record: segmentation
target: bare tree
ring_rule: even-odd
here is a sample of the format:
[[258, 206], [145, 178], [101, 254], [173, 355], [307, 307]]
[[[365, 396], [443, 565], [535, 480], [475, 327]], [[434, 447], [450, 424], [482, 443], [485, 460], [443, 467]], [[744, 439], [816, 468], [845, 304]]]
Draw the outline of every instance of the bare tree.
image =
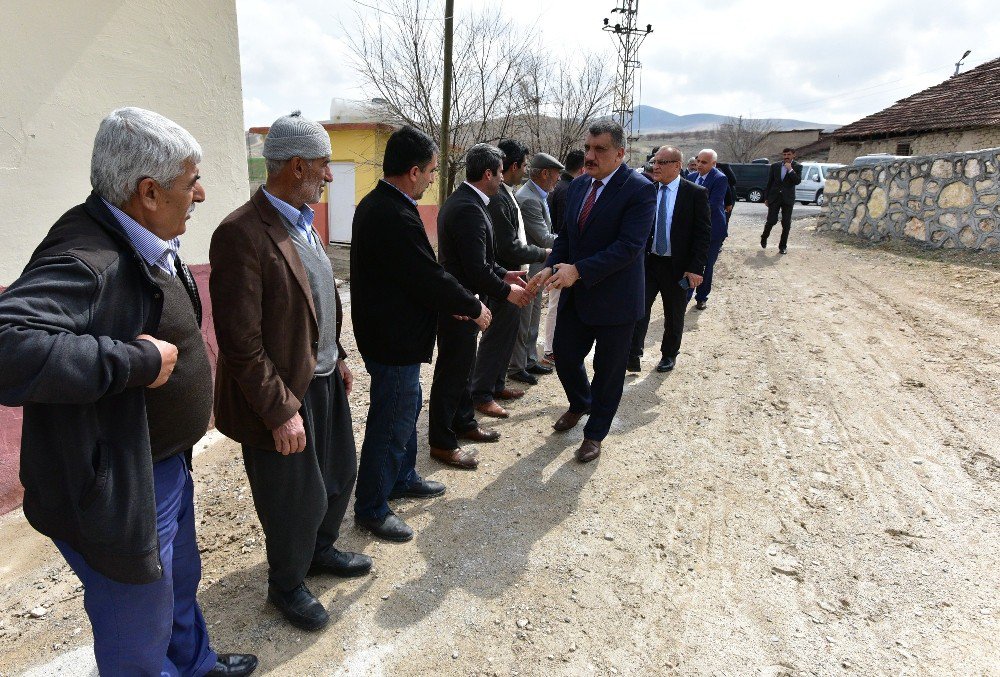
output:
[[764, 119], [744, 118], [740, 116], [736, 118], [731, 117], [724, 123], [719, 126], [718, 133], [719, 144], [723, 157], [733, 162], [749, 162], [756, 157], [766, 137], [775, 130], [775, 126], [770, 120]]
[[[495, 142], [506, 137], [522, 138], [533, 150], [541, 150], [562, 158], [571, 148], [580, 147], [587, 125], [608, 111], [614, 78], [606, 75], [603, 59], [593, 54], [557, 60], [532, 31], [503, 16], [496, 5], [480, 12], [455, 17], [453, 82], [450, 133], [451, 155], [447, 175], [441, 177], [450, 193], [463, 166], [461, 159], [466, 149], [478, 142]], [[440, 135], [443, 64], [443, 24], [439, 0], [385, 0], [375, 20], [358, 14], [356, 23], [346, 33], [354, 69], [363, 77], [366, 96], [374, 101], [370, 113], [378, 119], [395, 124], [411, 124], [437, 139]]]

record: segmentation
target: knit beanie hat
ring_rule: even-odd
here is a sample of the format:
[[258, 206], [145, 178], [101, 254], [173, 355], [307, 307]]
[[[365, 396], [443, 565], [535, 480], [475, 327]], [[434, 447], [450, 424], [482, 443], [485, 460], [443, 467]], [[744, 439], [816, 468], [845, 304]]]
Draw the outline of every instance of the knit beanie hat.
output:
[[264, 158], [271, 160], [286, 160], [296, 156], [305, 159], [313, 159], [330, 156], [331, 152], [329, 136], [323, 126], [317, 122], [303, 118], [300, 111], [295, 111], [288, 115], [280, 117], [272, 124], [263, 144], [262, 154]]

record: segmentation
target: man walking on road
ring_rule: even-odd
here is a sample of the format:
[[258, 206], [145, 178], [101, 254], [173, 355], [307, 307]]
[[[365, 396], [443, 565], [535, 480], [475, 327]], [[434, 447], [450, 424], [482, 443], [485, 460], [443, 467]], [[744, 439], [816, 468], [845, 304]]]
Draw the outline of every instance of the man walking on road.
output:
[[267, 162], [267, 183], [221, 223], [212, 236], [210, 286], [219, 351], [216, 385], [216, 422], [219, 430], [242, 444], [243, 458], [255, 505], [265, 536], [268, 567], [268, 598], [293, 626], [317, 631], [330, 621], [327, 612], [303, 582], [309, 573], [327, 573], [348, 578], [367, 574], [373, 564], [367, 555], [341, 551], [334, 546], [355, 483], [357, 460], [348, 399], [354, 379], [339, 341], [343, 314], [330, 260], [312, 224], [314, 213], [308, 205], [319, 201], [325, 185], [331, 181], [329, 136], [321, 124], [303, 118], [298, 111], [274, 121], [261, 151]]
[[725, 203], [729, 189], [728, 177], [716, 167], [718, 154], [712, 149], [704, 149], [697, 156], [697, 174], [692, 180], [697, 185], [704, 187], [708, 192], [708, 200], [711, 219], [711, 239], [704, 271], [704, 279], [695, 291], [696, 307], [699, 311], [706, 309], [709, 295], [712, 289], [714, 274], [714, 266], [719, 256], [725, 240], [728, 236], [728, 221]]
[[787, 243], [791, 225], [792, 212], [795, 200], [795, 187], [801, 182], [802, 174], [802, 165], [794, 161], [795, 153], [793, 148], [785, 148], [782, 153], [782, 162], [771, 164], [765, 191], [765, 204], [768, 208], [768, 214], [760, 240], [761, 248], [766, 248], [769, 235], [773, 226], [777, 223], [779, 211], [781, 220], [782, 231], [779, 243], [779, 253], [784, 255], [787, 251]]
[[[417, 444], [416, 424], [422, 404], [420, 365], [431, 361], [439, 318], [457, 315], [473, 319], [455, 320], [471, 333], [489, 326], [491, 312], [437, 262], [416, 204], [434, 180], [438, 165], [438, 150], [431, 137], [407, 125], [389, 136], [383, 160], [383, 178], [358, 204], [354, 217], [351, 247], [351, 309], [357, 345], [371, 379], [370, 400], [358, 475], [355, 506], [355, 522], [384, 540], [403, 542], [413, 538], [413, 530], [389, 508], [388, 501], [404, 498], [431, 498], [446, 492], [443, 483], [422, 479], [416, 470]], [[454, 355], [438, 355], [439, 362], [454, 359]]]

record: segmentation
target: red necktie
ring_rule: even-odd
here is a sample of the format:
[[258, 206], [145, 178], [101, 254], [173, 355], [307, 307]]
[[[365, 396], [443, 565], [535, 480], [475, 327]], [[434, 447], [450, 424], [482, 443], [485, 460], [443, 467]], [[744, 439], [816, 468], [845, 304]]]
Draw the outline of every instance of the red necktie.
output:
[[596, 200], [596, 195], [599, 188], [604, 184], [599, 180], [592, 183], [592, 188], [585, 201], [578, 219], [578, 226], [581, 232], [592, 209]]

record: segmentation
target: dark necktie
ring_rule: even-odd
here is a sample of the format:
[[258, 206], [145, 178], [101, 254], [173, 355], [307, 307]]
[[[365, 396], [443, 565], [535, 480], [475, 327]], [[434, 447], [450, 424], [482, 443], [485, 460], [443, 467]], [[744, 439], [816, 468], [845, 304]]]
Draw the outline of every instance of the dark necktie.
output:
[[578, 219], [578, 226], [581, 232], [587, 219], [588, 218], [596, 200], [596, 195], [599, 188], [604, 184], [599, 180], [592, 183], [592, 188], [585, 201]]

